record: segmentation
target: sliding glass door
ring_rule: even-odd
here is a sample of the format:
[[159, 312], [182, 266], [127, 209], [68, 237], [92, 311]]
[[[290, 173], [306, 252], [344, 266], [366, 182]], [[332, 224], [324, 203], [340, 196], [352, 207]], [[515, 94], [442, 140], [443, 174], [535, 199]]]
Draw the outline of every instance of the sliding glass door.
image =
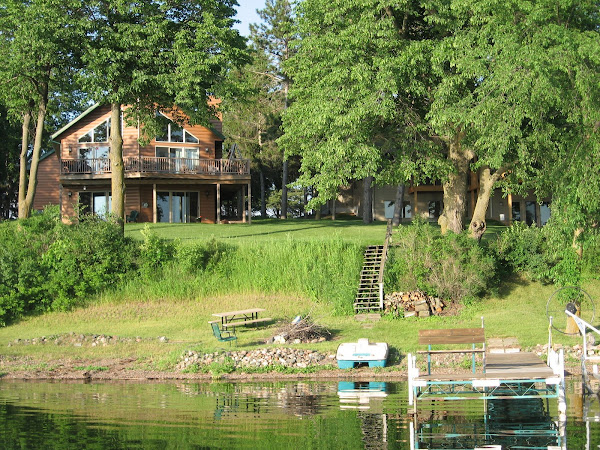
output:
[[183, 192], [171, 191], [169, 192], [157, 192], [157, 222], [170, 223], [185, 223], [194, 222], [198, 216], [198, 192]]

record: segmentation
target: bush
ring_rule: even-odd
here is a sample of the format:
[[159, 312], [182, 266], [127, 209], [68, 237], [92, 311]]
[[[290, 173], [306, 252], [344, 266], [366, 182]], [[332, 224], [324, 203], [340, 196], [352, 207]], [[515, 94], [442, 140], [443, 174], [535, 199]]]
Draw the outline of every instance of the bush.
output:
[[583, 248], [582, 271], [583, 275], [589, 278], [600, 279], [600, 235], [596, 233], [588, 239]]
[[47, 275], [45, 286], [51, 298], [50, 310], [67, 310], [80, 303], [82, 299], [108, 288], [119, 284], [133, 268], [136, 251], [131, 241], [123, 237], [120, 226], [112, 222], [106, 221], [89, 215], [78, 224], [61, 228], [61, 233], [42, 256], [42, 264]]
[[548, 244], [545, 230], [534, 225], [528, 226], [523, 222], [515, 222], [501, 233], [496, 242], [495, 247], [498, 258], [505, 266], [509, 271], [520, 273], [529, 279], [534, 280], [544, 280], [548, 278], [552, 265], [548, 248]]
[[161, 238], [146, 224], [144, 228], [141, 232], [144, 239], [140, 246], [139, 259], [139, 269], [142, 276], [151, 277], [156, 275], [162, 268], [164, 264], [172, 260], [175, 251], [175, 247], [174, 243]]
[[420, 289], [428, 294], [456, 301], [480, 295], [493, 286], [496, 269], [496, 261], [493, 255], [465, 233], [459, 234], [449, 233], [443, 237], [437, 228], [426, 223], [416, 221], [408, 226], [401, 226], [395, 241], [397, 245], [391, 253], [389, 266], [386, 272], [386, 284], [389, 288], [402, 291]]
[[26, 314], [44, 310], [50, 301], [45, 285], [47, 277], [47, 270], [41, 263], [41, 257], [51, 244], [63, 226], [58, 217], [58, 207], [46, 210], [43, 214], [34, 214], [30, 219], [18, 221], [8, 221], [0, 224], [0, 327]]
[[0, 224], [0, 325], [4, 325], [27, 314], [53, 310], [65, 310], [79, 304], [87, 297], [118, 284], [132, 271], [137, 251], [132, 242], [123, 237], [119, 225], [88, 216], [78, 224], [69, 226], [60, 221], [57, 206], [27, 219]]

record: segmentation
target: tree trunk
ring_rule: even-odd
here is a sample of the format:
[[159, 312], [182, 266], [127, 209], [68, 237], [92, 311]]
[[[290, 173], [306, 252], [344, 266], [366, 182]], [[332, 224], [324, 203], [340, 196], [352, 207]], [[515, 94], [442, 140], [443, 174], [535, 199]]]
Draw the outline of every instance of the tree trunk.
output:
[[[285, 155], [283, 155], [284, 160], [283, 161], [282, 186], [281, 208], [282, 210], [281, 219], [287, 219], [288, 201], [288, 194], [287, 190], [289, 166], [288, 161], [285, 157]], [[286, 76], [283, 84], [284, 90], [284, 109], [287, 110], [289, 101], [288, 95], [289, 89], [289, 81]]]
[[29, 128], [31, 120], [31, 112], [29, 111], [23, 116], [22, 131], [22, 136], [20, 158], [20, 173], [19, 178], [18, 201], [18, 217], [21, 219], [29, 217], [29, 214], [25, 207], [26, 203], [27, 179], [27, 154], [29, 143]]
[[372, 203], [372, 187], [373, 177], [369, 176], [364, 179], [363, 186], [363, 223], [367, 224], [373, 222]]
[[467, 179], [470, 161], [473, 156], [472, 152], [463, 148], [461, 144], [464, 133], [458, 132], [454, 138], [450, 141], [448, 158], [454, 167], [454, 171], [450, 173], [448, 178], [443, 184], [444, 196], [443, 194], [444, 207], [443, 211], [438, 220], [442, 233], [445, 234], [448, 230], [458, 234], [463, 231], [463, 226], [466, 213], [467, 183]]
[[287, 187], [288, 179], [288, 161], [284, 159], [283, 163], [282, 186], [281, 209], [281, 219], [287, 219], [288, 199]]
[[399, 226], [401, 218], [403, 209], [403, 201], [404, 197], [405, 187], [404, 183], [400, 183], [397, 187], [395, 200], [394, 207], [394, 212], [392, 224], [394, 226]]
[[336, 199], [337, 193], [331, 201], [331, 218], [334, 222], [336, 219]]
[[470, 236], [478, 240], [479, 241], [485, 232], [487, 227], [485, 217], [488, 209], [491, 196], [493, 192], [494, 186], [503, 170], [499, 170], [492, 174], [489, 167], [485, 167], [480, 170], [479, 177], [479, 190], [477, 198], [469, 228]]
[[260, 194], [261, 212], [261, 216], [263, 219], [267, 217], [266, 208], [266, 192], [264, 174], [261, 166], [259, 170]]
[[121, 227], [122, 232], [124, 232], [124, 215], [125, 217], [124, 198], [125, 187], [124, 180], [123, 147], [123, 141], [121, 127], [121, 105], [118, 103], [111, 103], [111, 129], [110, 142], [111, 146], [110, 150], [111, 170], [111, 211], [113, 218]]
[[578, 239], [584, 231], [584, 229], [580, 227], [575, 230], [573, 236], [572, 246], [576, 253], [578, 257], [578, 259], [582, 259], [583, 255], [583, 248], [581, 244]]
[[[29, 175], [27, 183], [27, 191], [22, 201], [21, 201], [23, 193], [20, 188], [19, 199], [19, 218], [25, 218], [30, 217], [33, 204], [36, 192], [37, 184], [37, 175], [43, 139], [45, 117], [47, 112], [48, 88], [47, 84], [40, 85], [40, 98], [38, 108], [38, 113], [35, 131], [35, 136], [32, 155], [30, 163]], [[27, 139], [23, 135], [23, 143], [27, 144]], [[21, 163], [23, 163], [23, 148], [21, 154]], [[26, 183], [23, 180], [23, 185]], [[25, 163], [26, 165], [26, 156]]]
[[[321, 205], [317, 205], [317, 206], [315, 210], [315, 220], [321, 220], [321, 214], [322, 216], [321, 209]], [[313, 196], [316, 197], [318, 196], [318, 192], [317, 192], [316, 188], [313, 187]]]
[[303, 196], [302, 211], [302, 217], [306, 217], [308, 213], [307, 209], [308, 197], [308, 191], [305, 186], [304, 188], [303, 186], [302, 192]]

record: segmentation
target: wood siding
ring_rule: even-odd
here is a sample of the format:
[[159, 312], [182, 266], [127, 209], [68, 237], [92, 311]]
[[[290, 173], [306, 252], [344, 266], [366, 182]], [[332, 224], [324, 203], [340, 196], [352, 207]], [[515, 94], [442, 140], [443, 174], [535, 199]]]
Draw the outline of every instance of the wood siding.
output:
[[51, 154], [39, 162], [38, 171], [36, 192], [33, 205], [33, 210], [41, 210], [48, 205], [59, 205], [60, 201], [59, 176], [60, 172], [60, 166], [58, 158], [56, 154]]

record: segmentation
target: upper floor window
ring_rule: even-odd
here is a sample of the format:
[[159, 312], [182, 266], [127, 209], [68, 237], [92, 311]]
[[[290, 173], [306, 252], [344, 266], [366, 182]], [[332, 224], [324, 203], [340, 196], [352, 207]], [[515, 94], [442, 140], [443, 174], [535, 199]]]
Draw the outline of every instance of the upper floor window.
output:
[[160, 130], [156, 137], [156, 142], [181, 142], [197, 144], [200, 141], [194, 136], [182, 127], [173, 122], [163, 115], [157, 112], [157, 117], [159, 118], [161, 125]]
[[110, 135], [110, 117], [103, 122], [79, 138], [78, 143], [85, 143], [89, 142], [96, 143], [108, 142], [108, 139]]

